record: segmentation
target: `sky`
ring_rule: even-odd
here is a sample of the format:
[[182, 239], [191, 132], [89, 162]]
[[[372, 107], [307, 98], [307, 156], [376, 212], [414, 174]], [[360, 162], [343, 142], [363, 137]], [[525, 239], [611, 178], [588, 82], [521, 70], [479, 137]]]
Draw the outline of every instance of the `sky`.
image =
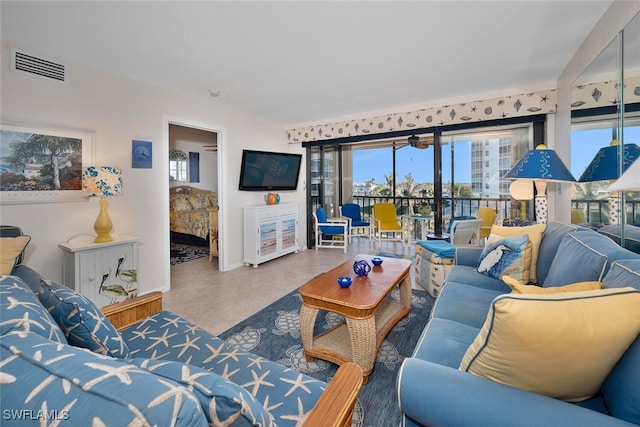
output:
[[[572, 132], [571, 172], [577, 180], [600, 148], [608, 146], [611, 141], [611, 129], [596, 129], [587, 131]], [[362, 183], [372, 178], [379, 184], [387, 183], [383, 175], [392, 173], [392, 152], [390, 148], [371, 150], [353, 150], [354, 183]], [[411, 173], [415, 183], [433, 182], [433, 146], [422, 150], [408, 146], [396, 150], [396, 162], [398, 181], [403, 183], [405, 175]], [[471, 183], [471, 156], [470, 143], [466, 141], [456, 142], [455, 149], [455, 182], [464, 183]], [[443, 145], [443, 151], [442, 182], [446, 183], [451, 181], [450, 145]], [[640, 146], [640, 126], [625, 127], [625, 140], [627, 144], [634, 143]]]

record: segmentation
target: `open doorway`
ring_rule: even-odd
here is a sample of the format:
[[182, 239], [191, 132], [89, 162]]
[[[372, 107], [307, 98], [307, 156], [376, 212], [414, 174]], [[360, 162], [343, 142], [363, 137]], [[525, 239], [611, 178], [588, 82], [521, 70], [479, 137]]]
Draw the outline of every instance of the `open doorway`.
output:
[[171, 264], [184, 263], [200, 258], [207, 257], [212, 264], [212, 268], [220, 269], [219, 257], [220, 249], [218, 228], [219, 186], [218, 160], [219, 134], [212, 130], [174, 122], [169, 122], [168, 127], [169, 193], [169, 214], [170, 256]]

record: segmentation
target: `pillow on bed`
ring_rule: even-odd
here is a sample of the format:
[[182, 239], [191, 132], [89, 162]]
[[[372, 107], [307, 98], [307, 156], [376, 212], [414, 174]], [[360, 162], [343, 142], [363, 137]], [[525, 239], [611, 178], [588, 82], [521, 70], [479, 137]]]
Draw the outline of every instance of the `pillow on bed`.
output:
[[195, 209], [205, 208], [210, 206], [210, 194], [191, 194], [187, 196], [187, 200], [194, 210]]
[[171, 197], [171, 203], [174, 211], [178, 212], [181, 211], [187, 211], [192, 210], [192, 207], [186, 195], [181, 194], [177, 194]]

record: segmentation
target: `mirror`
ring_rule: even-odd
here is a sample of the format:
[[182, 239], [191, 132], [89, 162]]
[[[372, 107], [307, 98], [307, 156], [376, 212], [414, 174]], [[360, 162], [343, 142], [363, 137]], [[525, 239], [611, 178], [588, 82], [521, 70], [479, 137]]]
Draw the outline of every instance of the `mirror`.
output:
[[572, 200], [572, 223], [586, 223], [594, 228], [619, 225], [619, 235], [624, 236], [623, 223], [640, 224], [640, 193], [626, 193], [622, 195], [609, 193], [607, 189], [611, 182], [610, 178], [602, 179], [602, 175], [594, 173], [595, 168], [603, 166], [603, 161], [591, 163], [597, 156], [602, 156], [601, 149], [617, 144], [624, 144], [625, 150], [606, 150], [614, 153], [614, 161], [609, 167], [614, 168], [611, 173], [618, 177], [624, 161], [624, 154], [629, 152], [628, 144], [635, 144], [640, 147], [640, 15], [637, 15], [616, 37], [577, 79], [572, 88], [571, 170], [576, 178], [586, 181], [576, 185], [576, 190]]

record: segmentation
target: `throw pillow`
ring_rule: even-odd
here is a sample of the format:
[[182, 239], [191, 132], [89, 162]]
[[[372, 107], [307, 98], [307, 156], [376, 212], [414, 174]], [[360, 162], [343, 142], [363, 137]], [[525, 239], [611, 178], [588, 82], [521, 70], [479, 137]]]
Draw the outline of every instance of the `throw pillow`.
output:
[[69, 344], [79, 347], [86, 348], [97, 353], [117, 358], [125, 358], [129, 356], [129, 351], [128, 347], [117, 330], [92, 301], [85, 297], [72, 291], [69, 287], [51, 281], [43, 280], [38, 295], [42, 304], [49, 312], [65, 333]]
[[522, 236], [502, 239], [487, 247], [482, 251], [477, 269], [478, 272], [499, 279], [506, 274], [524, 282], [528, 282], [531, 259], [531, 244], [526, 234]]
[[535, 285], [525, 285], [514, 278], [510, 276], [503, 276], [502, 281], [512, 288], [512, 294], [548, 294], [566, 292], [574, 292], [581, 291], [602, 289], [603, 285], [602, 282], [594, 281], [580, 282], [563, 286], [551, 287], [545, 288]]
[[463, 357], [459, 369], [501, 383], [551, 397], [573, 402], [585, 400], [595, 395], [612, 369], [640, 332], [640, 292], [630, 287], [543, 295], [530, 295], [504, 294], [494, 299], [483, 327]]
[[593, 242], [593, 238], [600, 239], [609, 239], [604, 236], [596, 233], [586, 232], [575, 232], [577, 233], [566, 234], [562, 239], [550, 267], [546, 278], [543, 284], [544, 287], [562, 286], [567, 284], [585, 281], [602, 281], [608, 259], [608, 256], [595, 248], [602, 248], [601, 243]]
[[0, 276], [0, 336], [15, 330], [24, 335], [30, 332], [40, 335], [47, 339], [60, 343], [66, 344], [67, 342], [62, 331], [31, 289], [21, 278], [14, 276]]
[[[217, 374], [199, 367], [175, 361], [162, 361], [143, 358], [132, 358], [128, 362], [160, 377], [164, 377], [181, 385], [186, 388], [197, 397], [210, 425], [239, 425], [262, 426], [275, 425], [270, 414], [261, 405], [247, 390]], [[242, 425], [237, 421], [240, 417], [243, 421]]]
[[532, 245], [530, 273], [530, 282], [537, 282], [537, 276], [536, 272], [539, 249], [544, 232], [546, 228], [546, 224], [537, 224], [535, 225], [520, 227], [511, 227], [507, 226], [493, 225], [491, 229], [491, 233], [494, 233], [505, 238], [510, 237], [521, 236], [527, 234]]
[[16, 263], [18, 258], [22, 253], [31, 239], [31, 237], [26, 235], [13, 237], [4, 237], [0, 238], [0, 275], [10, 275]]

